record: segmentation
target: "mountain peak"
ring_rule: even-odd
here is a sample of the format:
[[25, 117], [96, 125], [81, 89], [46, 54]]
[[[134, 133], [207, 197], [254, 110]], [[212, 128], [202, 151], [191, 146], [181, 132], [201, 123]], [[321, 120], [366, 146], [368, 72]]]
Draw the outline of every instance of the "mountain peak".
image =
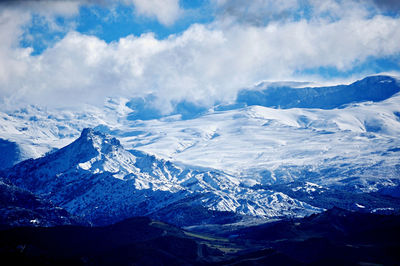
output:
[[84, 138], [89, 138], [93, 136], [95, 132], [96, 131], [92, 128], [84, 128], [81, 133], [81, 136], [79, 137]]
[[119, 140], [113, 137], [107, 135], [95, 130], [92, 128], [86, 128], [84, 129], [83, 129], [79, 138], [76, 142], [85, 149], [88, 149], [87, 145], [94, 148], [96, 150], [100, 153], [109, 153], [109, 152], [119, 148], [123, 148]]
[[80, 136], [78, 140], [87, 142], [94, 141], [98, 141], [103, 140], [110, 139], [110, 137], [103, 133], [99, 131], [97, 131], [92, 128], [84, 128], [82, 131]]
[[76, 175], [76, 171], [84, 171], [96, 174], [105, 173], [107, 172], [113, 176], [118, 178], [122, 178], [127, 175], [138, 171], [135, 166], [136, 158], [120, 144], [120, 141], [115, 138], [90, 128], [85, 128], [81, 133], [80, 137], [73, 142], [59, 150], [46, 156], [40, 158], [31, 162], [25, 162], [28, 164], [32, 163], [35, 164], [46, 165], [46, 170], [51, 180], [53, 175], [70, 172]]

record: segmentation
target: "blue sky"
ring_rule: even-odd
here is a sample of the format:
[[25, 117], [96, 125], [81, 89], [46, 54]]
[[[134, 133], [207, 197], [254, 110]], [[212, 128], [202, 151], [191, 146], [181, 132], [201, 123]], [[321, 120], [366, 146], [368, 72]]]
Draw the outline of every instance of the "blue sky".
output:
[[153, 32], [158, 39], [164, 39], [173, 34], [177, 34], [181, 33], [190, 27], [193, 23], [199, 23], [206, 24], [212, 22], [215, 17], [215, 7], [208, 1], [188, 0], [178, 2], [181, 8], [185, 10], [185, 14], [171, 24], [166, 25], [154, 18], [138, 14], [134, 5], [127, 5], [120, 2], [116, 2], [112, 6], [99, 4], [83, 5], [79, 7], [79, 12], [72, 17], [56, 16], [52, 22], [56, 23], [60, 30], [50, 30], [46, 17], [38, 13], [33, 13], [32, 20], [25, 28], [25, 32], [20, 41], [21, 47], [32, 47], [34, 50], [32, 54], [35, 55], [41, 54], [47, 47], [52, 45], [66, 35], [68, 31], [72, 29], [83, 34], [89, 35], [93, 35], [109, 43], [113, 41], [117, 41], [121, 38], [131, 35], [139, 36], [144, 33]]
[[3, 41], [0, 46], [0, 102], [4, 104], [18, 103], [51, 106], [75, 105], [85, 103], [101, 105], [106, 97], [146, 97], [151, 94], [155, 106], [164, 114], [172, 111], [176, 102], [187, 101], [203, 106], [209, 106], [216, 102], [230, 102], [235, 98], [237, 91], [264, 80], [272, 81], [289, 80], [322, 83], [350, 82], [368, 75], [385, 72], [398, 74], [400, 70], [400, 4], [393, 0], [275, 0], [256, 0], [252, 1], [234, 0], [183, 1], [173, 0], [125, 0], [105, 1], [101, 0], [61, 1], [2, 1], [0, 5], [0, 37]]

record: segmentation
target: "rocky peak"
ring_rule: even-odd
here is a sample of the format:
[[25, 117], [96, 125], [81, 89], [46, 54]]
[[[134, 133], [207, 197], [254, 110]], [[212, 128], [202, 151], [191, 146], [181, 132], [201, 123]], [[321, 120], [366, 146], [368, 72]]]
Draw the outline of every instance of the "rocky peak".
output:
[[108, 153], [117, 150], [118, 148], [122, 148], [120, 141], [117, 139], [104, 134], [91, 128], [86, 128], [84, 129], [83, 129], [80, 136], [73, 144], [77, 143], [76, 144], [83, 149], [86, 150], [93, 148], [99, 153]]

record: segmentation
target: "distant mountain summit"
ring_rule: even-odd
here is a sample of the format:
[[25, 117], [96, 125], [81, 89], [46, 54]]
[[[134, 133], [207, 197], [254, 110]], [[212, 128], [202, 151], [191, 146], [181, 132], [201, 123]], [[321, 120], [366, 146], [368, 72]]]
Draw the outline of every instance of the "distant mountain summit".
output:
[[270, 217], [281, 217], [287, 215], [302, 216], [322, 210], [291, 198], [282, 193], [259, 189], [256, 191], [249, 188], [242, 187], [239, 181], [233, 177], [210, 169], [193, 169], [177, 166], [172, 163], [138, 151], [126, 151], [117, 139], [91, 129], [84, 129], [78, 139], [61, 149], [36, 160], [31, 159], [18, 164], [3, 174], [13, 183], [55, 203], [75, 215], [81, 216], [95, 224], [107, 224], [137, 215], [148, 215], [180, 225], [191, 225], [200, 223], [233, 222], [245, 216]]
[[377, 102], [385, 100], [389, 98], [400, 91], [400, 84], [395, 77], [380, 75], [370, 76], [355, 82], [349, 85], [341, 85], [325, 87], [302, 87], [298, 88], [289, 86], [271, 85], [267, 83], [262, 83], [251, 89], [246, 89], [239, 92], [236, 100], [236, 104], [249, 106], [254, 105], [284, 109], [293, 108], [308, 108], [331, 109], [340, 107], [347, 104], [369, 101]]

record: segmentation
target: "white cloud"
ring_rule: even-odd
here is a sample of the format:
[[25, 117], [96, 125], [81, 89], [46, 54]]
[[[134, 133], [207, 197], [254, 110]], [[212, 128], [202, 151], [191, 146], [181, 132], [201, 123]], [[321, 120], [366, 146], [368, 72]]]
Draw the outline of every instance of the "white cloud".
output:
[[238, 90], [262, 80], [279, 80], [298, 79], [297, 72], [308, 68], [331, 67], [346, 71], [363, 62], [370, 57], [382, 57], [400, 54], [400, 19], [378, 15], [374, 16], [350, 15], [337, 20], [319, 19], [279, 22], [271, 22], [265, 26], [238, 23], [228, 24], [218, 21], [208, 25], [193, 25], [180, 35], [173, 35], [163, 40], [159, 40], [149, 33], [138, 37], [130, 36], [109, 44], [95, 37], [71, 32], [61, 40], [38, 56], [29, 56], [29, 49], [18, 48], [17, 43], [21, 30], [19, 26], [29, 20], [29, 14], [24, 11], [25, 16], [16, 16], [15, 10], [4, 11], [0, 12], [0, 38], [7, 41], [0, 43], [0, 99], [11, 104], [21, 104], [32, 103], [55, 107], [77, 105], [84, 103], [102, 104], [106, 96], [120, 96], [131, 97], [144, 96], [151, 93], [157, 97], [157, 106], [165, 113], [171, 112], [171, 103], [184, 99], [206, 105], [219, 101], [233, 100]]
[[82, 102], [99, 103], [107, 96], [121, 96], [134, 97], [152, 93], [158, 97], [158, 106], [166, 112], [170, 111], [170, 102], [185, 99], [206, 104], [219, 100], [234, 99], [237, 90], [263, 79], [284, 79], [293, 78], [295, 71], [313, 67], [330, 66], [343, 70], [352, 68], [356, 62], [361, 62], [370, 56], [385, 56], [400, 52], [400, 19], [378, 16], [369, 19], [343, 20], [329, 23], [301, 21], [282, 24], [271, 24], [265, 27], [238, 25], [219, 30], [218, 25], [208, 26], [194, 25], [181, 35], [171, 37], [165, 40], [157, 40], [151, 33], [139, 37], [129, 36], [109, 45], [100, 39], [73, 32], [69, 34], [52, 48], [37, 57], [27, 56], [25, 50], [15, 50], [18, 59], [8, 60], [18, 62], [19, 72], [8, 73], [8, 80], [2, 79], [0, 85], [2, 89], [12, 90], [13, 96], [23, 100], [42, 104], [71, 105]]
[[179, 5], [179, 0], [125, 0], [126, 3], [131, 1], [134, 5], [138, 14], [150, 17], [154, 17], [161, 23], [168, 26], [173, 24], [179, 17], [183, 12]]
[[26, 12], [20, 12], [16, 10], [0, 9], [0, 82], [0, 92], [2, 97], [6, 96], [10, 97], [14, 92], [7, 87], [8, 83], [14, 82], [15, 78], [23, 78], [27, 70], [27, 63], [26, 61], [29, 56], [31, 50], [19, 48], [18, 42], [18, 38], [23, 32], [20, 26], [30, 20], [30, 15]]

